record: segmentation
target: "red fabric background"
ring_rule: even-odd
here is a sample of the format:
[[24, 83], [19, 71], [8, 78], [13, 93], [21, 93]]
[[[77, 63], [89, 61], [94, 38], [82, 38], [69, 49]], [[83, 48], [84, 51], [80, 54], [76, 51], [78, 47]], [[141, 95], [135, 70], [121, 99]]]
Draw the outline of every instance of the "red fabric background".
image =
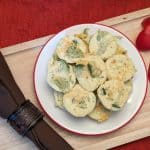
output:
[[67, 27], [75, 24], [93, 22], [99, 21], [104, 19], [123, 14], [133, 11], [148, 7], [150, 6], [150, 0], [0, 0], [0, 47], [3, 47], [14, 44], [29, 40], [50, 34], [55, 33]]
[[[150, 7], [150, 0], [0, 0], [0, 47], [4, 47], [10, 45], [41, 37], [47, 35], [57, 32], [69, 26], [76, 24], [83, 23], [87, 23], [99, 21], [108, 18], [116, 16], [127, 13], [133, 11], [145, 8]], [[146, 150], [150, 149], [150, 138], [145, 138], [145, 139], [132, 143], [115, 148], [115, 150]]]

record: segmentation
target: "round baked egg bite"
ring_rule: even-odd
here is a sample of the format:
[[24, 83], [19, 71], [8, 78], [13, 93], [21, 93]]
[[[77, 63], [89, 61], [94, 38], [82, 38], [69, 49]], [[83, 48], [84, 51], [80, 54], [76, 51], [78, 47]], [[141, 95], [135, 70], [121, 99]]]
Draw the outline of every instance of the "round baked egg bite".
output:
[[84, 117], [90, 113], [94, 108], [96, 104], [96, 97], [93, 92], [89, 92], [85, 90], [78, 84], [76, 84], [74, 88], [69, 92], [64, 95], [63, 98], [63, 103], [66, 110], [72, 115], [76, 117]]
[[88, 117], [98, 122], [103, 122], [109, 119], [110, 115], [111, 115], [111, 111], [110, 111], [103, 106], [100, 102], [97, 102], [95, 107], [93, 111], [92, 112], [88, 114]]
[[106, 61], [106, 66], [109, 80], [110, 79], [116, 79], [124, 81], [124, 82], [130, 80], [134, 75], [136, 71], [135, 67], [131, 59], [126, 55], [121, 54], [119, 55], [115, 55], [110, 58]]
[[78, 61], [76, 66], [75, 67], [75, 71], [76, 77], [78, 81], [82, 88], [83, 88], [88, 91], [93, 91], [97, 89], [100, 85], [104, 83], [107, 77], [107, 73], [104, 61], [102, 60], [100, 56], [96, 55], [88, 55], [84, 58], [82, 58]]
[[55, 106], [60, 108], [63, 109], [64, 109], [63, 102], [63, 95], [65, 94], [54, 90], [54, 96], [55, 102]]
[[65, 62], [64, 60], [56, 59], [54, 59], [53, 56], [49, 62], [48, 66], [47, 81], [50, 87], [51, 87], [55, 90], [59, 92], [65, 93], [71, 90], [74, 86], [76, 82], [76, 79], [75, 74], [73, 70], [73, 67]]
[[121, 110], [127, 101], [129, 97], [132, 90], [132, 86], [131, 84], [127, 84], [122, 81], [118, 80], [109, 80], [107, 81], [102, 85], [98, 88], [97, 93], [98, 97], [100, 101], [106, 109], [114, 111], [118, 111]]
[[56, 52], [59, 58], [64, 60], [68, 63], [74, 63], [80, 58], [86, 57], [85, 56], [88, 51], [88, 48], [86, 43], [82, 40], [79, 38], [72, 35], [68, 35], [68, 36], [63, 37], [59, 42], [56, 48]]
[[99, 56], [103, 57], [101, 58], [105, 60], [109, 58], [113, 55], [114, 55], [117, 49], [117, 41], [115, 37], [110, 33], [106, 31], [104, 31], [98, 30], [91, 38], [89, 44], [89, 49], [90, 53], [97, 55], [101, 55]]

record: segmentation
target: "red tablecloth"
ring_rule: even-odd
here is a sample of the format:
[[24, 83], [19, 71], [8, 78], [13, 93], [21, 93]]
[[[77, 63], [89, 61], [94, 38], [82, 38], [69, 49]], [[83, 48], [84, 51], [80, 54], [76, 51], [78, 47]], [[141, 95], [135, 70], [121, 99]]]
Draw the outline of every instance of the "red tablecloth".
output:
[[[55, 33], [67, 27], [75, 24], [84, 23], [94, 22], [98, 21], [123, 14], [133, 11], [145, 8], [150, 7], [150, 0], [0, 0], [0, 47], [4, 47], [10, 45], [22, 42], [50, 34]], [[141, 140], [115, 148], [117, 150], [142, 150], [142, 149], [146, 150], [150, 149], [150, 138], [146, 138]]]

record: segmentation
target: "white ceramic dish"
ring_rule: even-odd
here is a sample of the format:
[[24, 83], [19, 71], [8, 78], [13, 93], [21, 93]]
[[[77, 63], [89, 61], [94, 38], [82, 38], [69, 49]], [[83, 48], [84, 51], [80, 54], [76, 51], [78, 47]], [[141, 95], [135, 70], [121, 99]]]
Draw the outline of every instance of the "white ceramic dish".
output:
[[[113, 29], [113, 28], [102, 25], [94, 24], [83, 24], [79, 25], [73, 26], [62, 31], [57, 34], [45, 44], [39, 55], [35, 64], [34, 77], [34, 82], [35, 92], [37, 96], [39, 102], [41, 106], [44, 111], [52, 120], [65, 129], [72, 132], [85, 135], [98, 135], [111, 132], [123, 126], [129, 122], [133, 118], [140, 108], [144, 100], [145, 95], [147, 87], [147, 78], [145, 66], [142, 58], [133, 44], [121, 33]], [[110, 32], [114, 35], [123, 37], [120, 42], [127, 51], [129, 56], [133, 61], [137, 71], [133, 80], [133, 91], [125, 106], [121, 111], [113, 113], [108, 121], [102, 123], [98, 123], [88, 118], [76, 118], [72, 116], [67, 112], [56, 107], [55, 106], [54, 101], [53, 90], [48, 85], [46, 80], [48, 60], [50, 59], [54, 51], [59, 40], [66, 35], [78, 33], [82, 32], [84, 28], [90, 28], [90, 32], [93, 33], [98, 29], [103, 30]]]

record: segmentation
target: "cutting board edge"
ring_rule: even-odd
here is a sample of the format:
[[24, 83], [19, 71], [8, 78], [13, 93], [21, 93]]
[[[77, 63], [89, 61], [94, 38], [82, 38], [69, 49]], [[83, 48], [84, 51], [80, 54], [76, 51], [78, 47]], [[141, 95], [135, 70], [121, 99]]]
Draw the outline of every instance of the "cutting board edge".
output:
[[[33, 48], [44, 45], [47, 41], [55, 35], [56, 34], [50, 34], [52, 35], [48, 35], [40, 38], [34, 39], [30, 41], [28, 41], [14, 45], [2, 48], [0, 50], [3, 54], [5, 56], [13, 54], [19, 52], [25, 51], [25, 50]], [[133, 20], [138, 19], [142, 17], [145, 17], [150, 15], [150, 8], [145, 8], [147, 9], [143, 9], [136, 11], [132, 12], [122, 15], [115, 17], [100, 21], [99, 21], [95, 23], [105, 24], [103, 25], [113, 26], [126, 22]]]

